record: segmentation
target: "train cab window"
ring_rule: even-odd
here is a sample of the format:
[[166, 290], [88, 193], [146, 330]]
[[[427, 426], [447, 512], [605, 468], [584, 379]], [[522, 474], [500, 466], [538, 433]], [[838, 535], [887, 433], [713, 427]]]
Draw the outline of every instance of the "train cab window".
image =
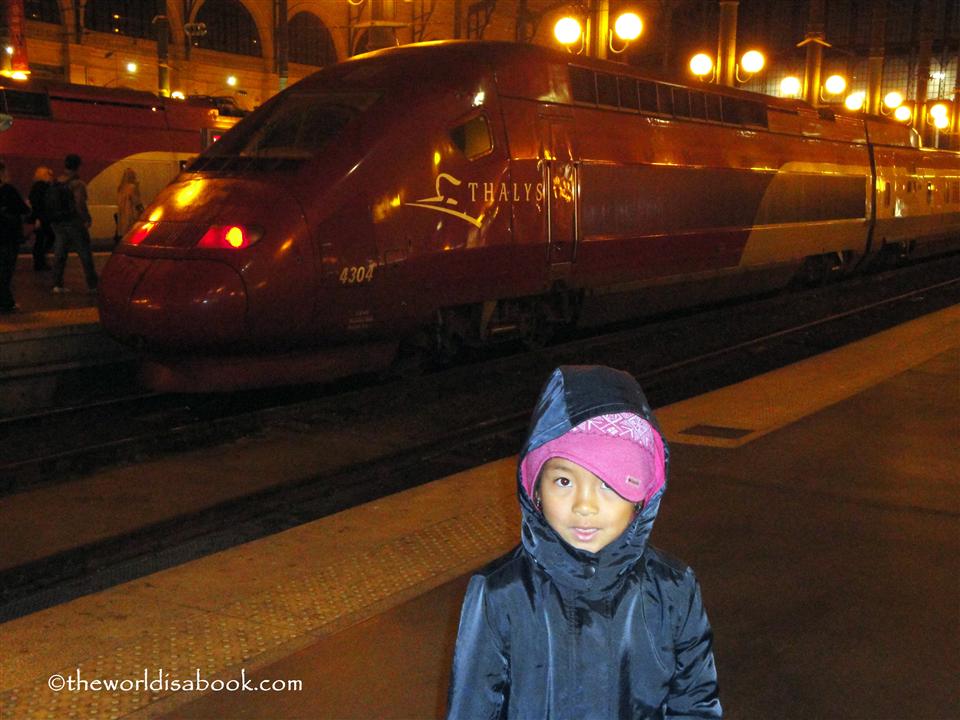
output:
[[674, 110], [673, 106], [672, 89], [670, 86], [657, 84], [656, 88], [659, 110], [660, 113], [667, 114], [673, 114]]
[[599, 104], [615, 107], [619, 106], [617, 77], [613, 75], [605, 73], [596, 73], [597, 91], [597, 95]]
[[657, 95], [658, 95], [656, 83], [643, 81], [638, 81], [638, 94], [640, 106], [640, 110], [648, 112], [657, 112], [658, 108]]
[[722, 122], [721, 105], [721, 101], [720, 96], [710, 93], [706, 93], [704, 97], [705, 102], [706, 118], [707, 120], [715, 122]]
[[258, 158], [270, 158], [303, 159], [311, 157], [321, 150], [326, 143], [337, 137], [350, 121], [368, 109], [380, 97], [379, 93], [368, 91], [345, 91], [341, 92], [305, 92], [289, 94], [257, 111], [230, 133], [214, 144], [204, 153], [206, 157], [240, 156]]
[[690, 106], [690, 117], [695, 119], [702, 120], [707, 119], [704, 93], [694, 90], [689, 92]]
[[676, 117], [690, 117], [690, 102], [689, 91], [684, 88], [672, 87], [673, 107], [673, 112]]
[[0, 92], [0, 110], [13, 115], [28, 115], [48, 117], [51, 115], [47, 94], [8, 89]]
[[626, 109], [639, 110], [639, 99], [637, 87], [637, 81], [633, 78], [620, 76], [618, 79], [619, 87], [620, 107]]
[[481, 114], [476, 116], [452, 129], [449, 134], [453, 142], [467, 158], [474, 159], [486, 154], [492, 150], [493, 145], [488, 122], [486, 116]]
[[572, 99], [576, 102], [583, 102], [592, 104], [596, 104], [597, 100], [597, 96], [594, 72], [585, 68], [569, 67]]

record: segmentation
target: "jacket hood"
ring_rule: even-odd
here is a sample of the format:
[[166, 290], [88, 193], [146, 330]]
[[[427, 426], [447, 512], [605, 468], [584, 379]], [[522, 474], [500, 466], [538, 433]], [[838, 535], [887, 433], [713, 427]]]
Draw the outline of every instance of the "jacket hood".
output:
[[[669, 449], [643, 391], [631, 374], [602, 366], [561, 366], [553, 372], [541, 393], [532, 416], [529, 432], [519, 457], [517, 476], [518, 496], [522, 514], [521, 542], [524, 549], [559, 585], [581, 593], [606, 595], [618, 582], [620, 577], [639, 561], [645, 550], [669, 475]], [[632, 413], [646, 420], [659, 435], [663, 445], [664, 482], [649, 499], [622, 535], [596, 553], [576, 548], [565, 542], [550, 526], [524, 489], [521, 468], [525, 457], [532, 451], [570, 431], [574, 427], [591, 418], [618, 413]]]

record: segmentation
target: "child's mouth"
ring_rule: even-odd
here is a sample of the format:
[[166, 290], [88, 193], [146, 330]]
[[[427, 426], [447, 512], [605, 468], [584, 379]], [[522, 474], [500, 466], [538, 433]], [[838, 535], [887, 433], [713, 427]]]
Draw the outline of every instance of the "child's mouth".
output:
[[593, 527], [589, 528], [573, 527], [572, 530], [575, 537], [582, 542], [587, 542], [593, 539], [599, 531], [599, 528]]

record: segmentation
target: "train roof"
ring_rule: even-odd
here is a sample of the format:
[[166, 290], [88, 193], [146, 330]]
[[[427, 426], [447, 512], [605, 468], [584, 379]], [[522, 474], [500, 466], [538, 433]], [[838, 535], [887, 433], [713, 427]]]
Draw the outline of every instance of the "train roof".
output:
[[[374, 51], [356, 56], [329, 69], [349, 75], [353, 63], [378, 62], [395, 60], [403, 66], [411, 64], [433, 69], [445, 68], [448, 73], [456, 74], [458, 66], [484, 64], [497, 70], [524, 64], [545, 66], [573, 67], [634, 78], [762, 104], [768, 109], [820, 118], [827, 121], [839, 120], [867, 127], [875, 141], [885, 144], [919, 148], [919, 136], [913, 128], [887, 117], [851, 111], [833, 106], [813, 106], [801, 99], [783, 98], [725, 86], [697, 82], [645, 71], [623, 63], [575, 55], [543, 46], [502, 41], [466, 40], [443, 40], [411, 44]], [[502, 73], [498, 81], [508, 93], [543, 98], [551, 82], [545, 79], [539, 87], [540, 78], [514, 73]]]

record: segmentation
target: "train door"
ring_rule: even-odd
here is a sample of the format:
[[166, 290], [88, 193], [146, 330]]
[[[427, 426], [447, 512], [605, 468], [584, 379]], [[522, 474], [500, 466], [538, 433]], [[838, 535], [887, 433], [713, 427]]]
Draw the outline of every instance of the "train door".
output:
[[550, 266], [559, 266], [572, 263], [575, 259], [578, 234], [579, 163], [575, 160], [575, 130], [572, 118], [550, 117], [540, 117], [541, 159], [543, 164], [544, 186], [547, 197], [547, 239]]

